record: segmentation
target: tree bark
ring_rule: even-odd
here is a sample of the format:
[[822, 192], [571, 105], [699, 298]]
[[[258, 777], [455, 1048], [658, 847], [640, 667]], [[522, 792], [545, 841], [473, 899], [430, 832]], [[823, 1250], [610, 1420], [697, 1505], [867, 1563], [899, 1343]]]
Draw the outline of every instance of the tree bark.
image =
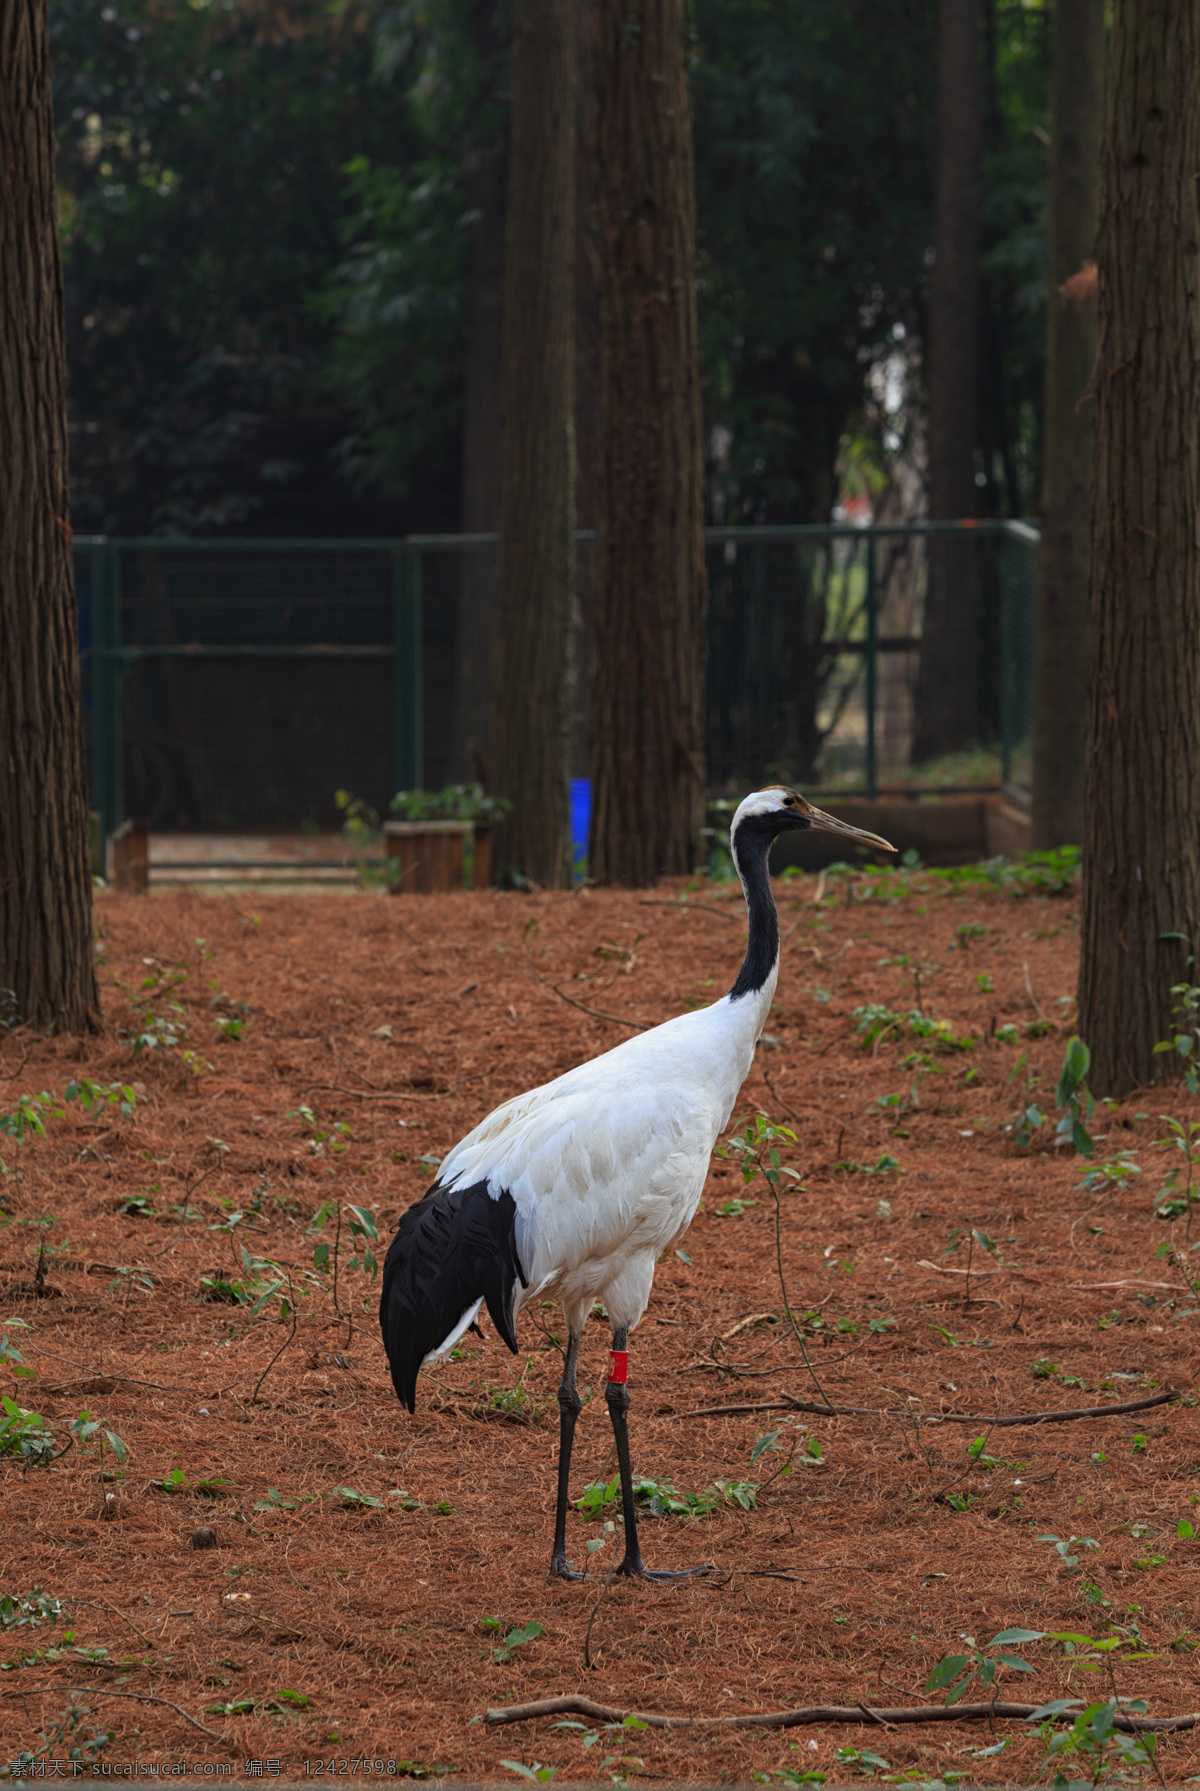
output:
[[1092, 1052], [1092, 1086], [1098, 1095], [1118, 1095], [1161, 1078], [1173, 1059], [1154, 1055], [1153, 1046], [1171, 1033], [1172, 984], [1199, 981], [1195, 960], [1200, 938], [1200, 522], [1200, 287], [1196, 245], [1200, 244], [1200, 4], [1195, 0], [1117, 0], [1111, 41], [1097, 249], [1099, 305], [1083, 889], [1079, 1027]]
[[[501, 422], [506, 201], [508, 174], [507, 146], [504, 139], [474, 147], [467, 183], [468, 202], [474, 217], [471, 236], [472, 252], [467, 284], [467, 345], [464, 390], [462, 495], [459, 526], [466, 533], [490, 533], [498, 530], [500, 514]], [[487, 764], [491, 658], [496, 583], [495, 562], [489, 552], [465, 549], [462, 555], [451, 776], [455, 780], [474, 779]], [[490, 25], [490, 10], [480, 27]]]
[[[980, 245], [980, 171], [982, 132], [980, 0], [941, 0], [939, 20], [938, 125], [935, 255], [929, 302], [929, 519], [966, 519], [978, 514], [975, 459], [979, 423]], [[978, 569], [972, 547], [931, 537], [920, 664], [915, 699], [913, 758], [915, 763], [971, 746], [979, 738], [981, 623]]]
[[592, 803], [588, 869], [599, 882], [646, 886], [660, 875], [687, 873], [696, 862], [704, 809], [703, 723], [706, 589], [703, 525], [703, 446], [695, 256], [695, 199], [685, 0], [597, 0], [595, 53], [602, 270], [601, 319], [602, 468], [596, 639], [591, 732]]
[[67, 470], [66, 387], [62, 281], [57, 232], [49, 30], [46, 0], [4, 0], [0, 7], [0, 999], [11, 1018], [41, 1029], [82, 1031], [99, 1024], [99, 1003], [92, 949], [92, 897]]
[[495, 838], [501, 879], [558, 888], [571, 876], [567, 753], [573, 714], [574, 530], [574, 430], [573, 405], [576, 16], [573, 0], [515, 0], [511, 73], [512, 123], [506, 252], [503, 381], [503, 450], [496, 628], [493, 656], [490, 765], [491, 792], [514, 805]]
[[1075, 280], [1094, 250], [1104, 98], [1105, 0], [1057, 0], [1054, 26], [1047, 234], [1047, 350], [1036, 682], [1033, 735], [1032, 846], [1039, 851], [1083, 840], [1091, 472], [1094, 399], [1090, 389], [1096, 354], [1096, 300], [1086, 276]]

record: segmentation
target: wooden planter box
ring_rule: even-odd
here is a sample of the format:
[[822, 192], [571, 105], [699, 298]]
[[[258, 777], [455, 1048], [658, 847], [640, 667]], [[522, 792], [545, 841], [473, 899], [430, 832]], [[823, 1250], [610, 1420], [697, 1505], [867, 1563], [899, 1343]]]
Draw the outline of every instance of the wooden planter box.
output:
[[486, 887], [490, 881], [491, 861], [491, 835], [486, 829], [477, 831], [472, 823], [453, 821], [425, 821], [421, 822], [386, 822], [383, 829], [385, 857], [398, 866], [392, 886], [393, 893], [433, 893], [465, 887], [465, 844], [474, 835], [474, 888]]

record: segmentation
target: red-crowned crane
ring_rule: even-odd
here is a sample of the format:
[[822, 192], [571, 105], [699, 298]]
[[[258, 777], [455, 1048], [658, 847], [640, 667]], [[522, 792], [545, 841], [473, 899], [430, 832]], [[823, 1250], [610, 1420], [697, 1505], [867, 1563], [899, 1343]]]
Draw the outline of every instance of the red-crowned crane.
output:
[[402, 1216], [386, 1257], [379, 1317], [396, 1394], [411, 1413], [419, 1368], [450, 1351], [485, 1305], [503, 1341], [516, 1354], [515, 1318], [524, 1304], [551, 1296], [561, 1303], [569, 1332], [560, 1392], [560, 1447], [552, 1574], [575, 1579], [564, 1553], [571, 1448], [581, 1402], [575, 1379], [582, 1329], [595, 1301], [603, 1302], [612, 1325], [612, 1351], [605, 1395], [615, 1436], [624, 1516], [625, 1554], [616, 1572], [661, 1580], [680, 1576], [646, 1570], [639, 1548], [627, 1429], [627, 1338], [647, 1307], [657, 1258], [682, 1238], [697, 1208], [715, 1141], [728, 1123], [774, 995], [779, 967], [779, 929], [768, 873], [769, 845], [782, 832], [818, 828], [891, 853], [888, 841], [823, 813], [786, 786], [772, 786], [747, 796], [732, 819], [731, 848], [749, 912], [745, 959], [729, 993], [709, 1007], [681, 1015], [496, 1108], [443, 1159], [435, 1185]]

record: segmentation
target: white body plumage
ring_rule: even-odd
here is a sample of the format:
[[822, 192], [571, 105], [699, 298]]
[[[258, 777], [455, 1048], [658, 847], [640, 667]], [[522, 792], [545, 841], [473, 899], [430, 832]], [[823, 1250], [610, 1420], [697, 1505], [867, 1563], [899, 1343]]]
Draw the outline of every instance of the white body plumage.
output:
[[[489, 1193], [510, 1192], [516, 1205], [516, 1244], [529, 1286], [514, 1288], [514, 1314], [533, 1298], [556, 1297], [572, 1330], [581, 1327], [594, 1301], [602, 1301], [613, 1324], [632, 1330], [649, 1301], [656, 1260], [686, 1232], [698, 1206], [715, 1142], [728, 1123], [774, 995], [777, 963], [760, 990], [673, 1018], [495, 1109], [441, 1163], [439, 1180], [448, 1190], [487, 1181]], [[450, 1348], [479, 1312], [479, 1299], [426, 1362]]]

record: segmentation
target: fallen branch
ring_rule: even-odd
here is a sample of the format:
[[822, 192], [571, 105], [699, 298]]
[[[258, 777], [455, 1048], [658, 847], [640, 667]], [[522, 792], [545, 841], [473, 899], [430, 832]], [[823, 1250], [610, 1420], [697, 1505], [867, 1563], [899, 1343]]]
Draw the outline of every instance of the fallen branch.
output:
[[543, 988], [549, 989], [565, 1002], [588, 1015], [610, 1023], [614, 1023], [638, 1030], [651, 1030], [651, 1024], [608, 1014], [584, 1004], [563, 991], [556, 985], [550, 984], [538, 976], [535, 970], [535, 978]]
[[675, 899], [655, 898], [639, 898], [639, 905], [653, 905], [671, 908], [684, 912], [701, 912], [714, 915], [727, 920], [740, 921], [744, 919], [744, 909], [727, 910], [714, 904]]
[[0, 1687], [0, 1695], [60, 1695], [63, 1691], [101, 1698], [125, 1698], [148, 1703], [161, 1704], [173, 1710], [192, 1726], [208, 1737], [228, 1746], [226, 1737], [202, 1724], [179, 1705], [170, 1700], [154, 1694], [143, 1694], [106, 1688], [63, 1685], [43, 1687], [22, 1686]]
[[[1178, 1390], [1168, 1390], [1135, 1401], [1003, 1416], [944, 1413], [921, 1413], [922, 1422], [1012, 1427], [1124, 1414], [1145, 1410], [1173, 1401], [1180, 1396]], [[909, 1415], [894, 1408], [868, 1408], [855, 1406], [827, 1405], [801, 1400], [783, 1392], [778, 1399], [768, 1402], [716, 1405], [670, 1415], [669, 1422], [704, 1415], [742, 1415], [763, 1412], [797, 1411], [823, 1416], [857, 1416], [892, 1417]]]
[[[605, 1706], [585, 1697], [568, 1695], [487, 1711], [485, 1720], [492, 1726], [555, 1716], [576, 1715], [600, 1722], [623, 1724], [630, 1716], [649, 1727], [663, 1729], [711, 1727], [782, 1729], [821, 1723], [863, 1724], [868, 1721], [889, 1726], [922, 1723], [989, 1720], [993, 1718], [1028, 1719], [1043, 1706], [998, 1701], [973, 1704], [885, 1708], [857, 1705], [804, 1707], [788, 1711], [732, 1716], [666, 1716]], [[1113, 1718], [1114, 1727], [1128, 1733], [1181, 1731], [1198, 1726], [1200, 1712], [1161, 1718], [1138, 1717], [1120, 1711]], [[1073, 1711], [1056, 1712], [1054, 1721], [1074, 1721]]]
[[443, 1091], [428, 1092], [410, 1091], [402, 1093], [369, 1093], [336, 1085], [313, 1084], [308, 1086], [306, 1092], [330, 1091], [338, 1092], [363, 1101], [379, 1101], [395, 1103], [416, 1100], [429, 1100], [447, 1098], [468, 1083], [483, 1079], [491, 1072], [479, 1072], [463, 1078]]

